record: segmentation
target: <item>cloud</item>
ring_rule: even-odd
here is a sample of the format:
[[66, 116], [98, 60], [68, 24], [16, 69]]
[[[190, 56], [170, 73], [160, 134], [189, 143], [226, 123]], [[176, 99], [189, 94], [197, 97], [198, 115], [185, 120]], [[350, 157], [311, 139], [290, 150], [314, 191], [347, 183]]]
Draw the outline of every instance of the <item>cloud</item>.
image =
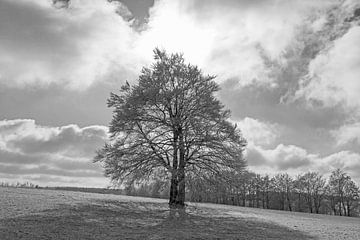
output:
[[287, 103], [294, 101], [305, 102], [307, 106], [315, 109], [326, 108], [333, 109], [340, 106], [346, 109], [349, 115], [353, 115], [353, 110], [359, 107], [359, 102], [355, 95], [359, 89], [357, 78], [359, 74], [360, 59], [357, 53], [360, 50], [357, 43], [360, 38], [360, 33], [359, 28], [360, 18], [354, 14], [360, 7], [360, 2], [352, 0], [340, 1], [321, 9], [308, 17], [299, 25], [292, 43], [286, 49], [283, 56], [282, 62], [270, 62], [270, 65], [273, 69], [272, 74], [281, 82], [280, 86], [284, 93], [280, 101]]
[[264, 84], [272, 87], [276, 86], [276, 81], [271, 74], [272, 69], [268, 67], [267, 59], [281, 59], [284, 51], [294, 38], [296, 28], [313, 9], [323, 8], [333, 1], [290, 1], [282, 0], [274, 2], [262, 1], [211, 1], [202, 3], [190, 0], [180, 1], [156, 1], [150, 12], [148, 24], [138, 31], [133, 27], [134, 20], [126, 7], [117, 1], [89, 0], [73, 0], [68, 4], [58, 0], [55, 7], [48, 0], [25, 0], [13, 1], [5, 0], [0, 3], [0, 35], [4, 37], [0, 38], [0, 83], [15, 87], [20, 87], [37, 85], [46, 86], [53, 83], [73, 89], [82, 90], [97, 82], [101, 82], [121, 76], [122, 79], [134, 80], [139, 73], [142, 66], [147, 65], [152, 61], [152, 50], [156, 47], [162, 47], [171, 52], [183, 52], [187, 60], [202, 67], [205, 72], [219, 76], [218, 81], [236, 78], [240, 86], [252, 84]]
[[280, 132], [280, 127], [275, 124], [273, 124], [262, 122], [256, 119], [255, 119], [247, 117], [240, 121], [232, 121], [237, 124], [237, 125], [248, 142], [252, 142], [258, 145], [268, 145], [274, 142], [275, 140], [278, 136]]
[[247, 151], [247, 158], [249, 165], [260, 166], [267, 166], [277, 171], [282, 171], [302, 168], [308, 166], [311, 162], [311, 161], [315, 156], [308, 153], [305, 149], [292, 145], [286, 145], [280, 144], [273, 149], [265, 149], [261, 147], [251, 144]]
[[346, 172], [356, 181], [360, 184], [360, 154], [349, 151], [341, 151], [325, 156], [309, 153], [307, 150], [297, 146], [280, 144], [274, 148], [267, 149], [253, 144], [249, 144], [245, 156], [248, 162], [250, 170], [252, 170], [258, 173], [275, 174], [281, 172], [286, 172], [294, 176], [310, 171], [316, 171], [326, 176], [328, 176], [334, 169], [341, 168]]
[[[63, 178], [76, 182], [83, 178], [87, 177], [100, 180], [96, 186], [100, 185], [104, 186], [104, 179], [101, 168], [99, 164], [93, 164], [91, 160], [95, 155], [95, 150], [101, 147], [107, 138], [107, 127], [101, 126], [89, 126], [81, 128], [76, 125], [70, 125], [59, 127], [49, 127], [37, 125], [34, 120], [28, 119], [17, 119], [13, 120], [6, 120], [0, 121], [0, 175], [7, 179], [11, 176], [17, 176], [20, 178], [25, 178], [25, 176], [41, 176], [45, 175]], [[83, 180], [77, 185], [92, 186]], [[47, 182], [41, 182], [40, 185], [47, 185]]]
[[332, 131], [332, 134], [335, 139], [336, 139], [337, 143], [339, 146], [347, 144], [347, 143], [356, 142], [359, 144], [360, 144], [360, 122], [356, 122], [358, 123], [349, 124], [341, 126], [339, 129], [335, 130]]
[[319, 101], [325, 106], [329, 107], [339, 104], [343, 104], [348, 107], [359, 109], [360, 105], [358, 94], [360, 91], [360, 84], [358, 80], [360, 73], [360, 55], [359, 57], [360, 48], [357, 43], [360, 41], [360, 26], [353, 26], [346, 34], [336, 41], [331, 49], [320, 54], [313, 60], [309, 63], [309, 78], [312, 80], [298, 90], [297, 95], [302, 96], [309, 101]]
[[324, 173], [329, 172], [337, 168], [341, 168], [351, 176], [356, 179], [359, 184], [360, 182], [360, 154], [348, 151], [342, 151], [335, 153], [325, 157], [320, 160], [319, 161], [317, 165], [319, 170]]
[[302, 22], [306, 15], [315, 8], [326, 5], [326, 1], [321, 3], [314, 1], [278, 1], [269, 3], [268, 1], [224, 1], [220, 2], [214, 1], [190, 1], [158, 1], [151, 10], [149, 22], [147, 30], [142, 33], [138, 43], [139, 48], [149, 51], [147, 47], [160, 46], [172, 52], [184, 52], [186, 59], [193, 63], [197, 64], [207, 72], [219, 76], [218, 80], [222, 81], [231, 78], [237, 78], [240, 86], [256, 83], [274, 86], [275, 79], [269, 77], [269, 70], [264, 58], [276, 59], [280, 58], [284, 50], [291, 42], [295, 33], [295, 27]]
[[28, 0], [12, 1], [6, 0], [0, 2], [0, 62], [0, 82], [13, 87], [36, 86], [46, 86], [53, 83], [69, 88], [78, 90], [85, 89], [95, 82], [102, 81], [108, 77], [121, 73], [122, 77], [131, 76], [140, 70], [137, 57], [130, 51], [133, 40], [136, 34], [130, 26], [131, 22], [124, 20], [119, 14], [124, 13], [124, 7], [121, 3], [96, 0], [72, 0], [68, 8], [54, 8], [51, 1], [43, 0]]

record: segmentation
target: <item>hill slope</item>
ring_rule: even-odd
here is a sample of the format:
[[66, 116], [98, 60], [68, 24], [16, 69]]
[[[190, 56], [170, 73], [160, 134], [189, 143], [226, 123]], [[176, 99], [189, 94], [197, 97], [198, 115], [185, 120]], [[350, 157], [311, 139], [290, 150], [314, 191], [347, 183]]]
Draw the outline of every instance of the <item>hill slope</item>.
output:
[[360, 239], [360, 219], [278, 211], [210, 204], [190, 203], [185, 213], [169, 212], [166, 200], [123, 196], [118, 195], [32, 189], [0, 188], [0, 239]]

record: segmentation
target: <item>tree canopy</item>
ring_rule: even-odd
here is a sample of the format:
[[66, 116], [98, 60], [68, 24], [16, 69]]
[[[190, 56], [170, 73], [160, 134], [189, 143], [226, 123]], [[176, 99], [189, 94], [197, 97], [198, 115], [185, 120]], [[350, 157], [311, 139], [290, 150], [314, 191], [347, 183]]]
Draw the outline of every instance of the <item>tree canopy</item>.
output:
[[198, 67], [190, 64], [186, 64], [182, 54], [167, 54], [164, 50], [154, 49], [154, 63], [148, 68], [143, 68], [136, 84], [131, 85], [127, 82], [121, 88], [119, 94], [111, 93], [108, 103], [108, 107], [113, 108], [113, 117], [109, 127], [110, 139], [103, 148], [98, 151], [95, 161], [102, 162], [105, 169], [105, 174], [114, 181], [123, 182], [131, 182], [156, 176], [169, 176], [170, 184], [170, 206], [184, 206], [185, 196], [185, 175], [191, 175], [199, 178], [211, 174], [219, 174], [224, 171], [242, 171], [245, 167], [245, 161], [243, 157], [243, 152], [246, 142], [237, 126], [229, 121], [230, 111], [225, 109], [215, 95], [219, 88], [214, 76], [204, 75]]

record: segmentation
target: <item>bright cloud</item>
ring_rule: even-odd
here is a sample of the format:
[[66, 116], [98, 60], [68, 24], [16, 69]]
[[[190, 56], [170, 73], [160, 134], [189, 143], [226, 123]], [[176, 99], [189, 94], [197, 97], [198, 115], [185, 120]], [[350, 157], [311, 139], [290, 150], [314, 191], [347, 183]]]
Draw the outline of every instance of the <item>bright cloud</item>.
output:
[[280, 129], [279, 128], [276, 124], [272, 124], [259, 121], [259, 120], [247, 117], [240, 121], [234, 121], [237, 125], [241, 131], [243, 135], [248, 142], [252, 142], [258, 145], [268, 145], [272, 143], [273, 143], [280, 133]]
[[250, 167], [251, 165], [258, 166], [265, 166], [269, 167], [275, 171], [282, 171], [301, 168], [310, 165], [310, 159], [314, 159], [315, 155], [310, 155], [305, 149], [292, 145], [285, 145], [281, 144], [277, 146], [273, 149], [265, 149], [261, 147], [252, 144], [248, 146], [247, 155], [247, 160]]
[[109, 75], [121, 73], [121, 77], [131, 76], [140, 70], [137, 57], [130, 53], [133, 39], [136, 35], [128, 22], [117, 13], [117, 9], [124, 9], [119, 3], [111, 3], [107, 1], [91, 0], [73, 0], [68, 8], [57, 8], [52, 5], [52, 1], [42, 0], [28, 0], [12, 1], [6, 0], [0, 2], [0, 61], [0, 82], [13, 87], [21, 87], [29, 85], [36, 85], [45, 86], [52, 83], [78, 90], [85, 89], [96, 81], [102, 81]]
[[269, 4], [265, 0], [254, 3], [250, 1], [224, 1], [220, 2], [212, 1], [189, 1], [158, 1], [151, 10], [148, 28], [141, 36], [138, 43], [139, 48], [149, 52], [149, 48], [160, 46], [172, 52], [183, 52], [187, 60], [201, 66], [207, 72], [219, 76], [218, 80], [225, 80], [231, 78], [238, 78], [240, 86], [256, 83], [273, 85], [275, 80], [269, 77], [269, 70], [266, 65], [264, 58], [276, 59], [280, 58], [284, 50], [290, 43], [294, 36], [295, 28], [305, 17], [307, 13], [320, 5], [316, 2], [292, 1], [279, 1]]
[[[99, 186], [105, 186], [106, 182], [102, 174], [102, 169], [98, 164], [94, 164], [91, 160], [95, 154], [95, 150], [101, 147], [107, 138], [107, 127], [101, 126], [90, 126], [81, 128], [76, 125], [70, 125], [59, 127], [48, 127], [37, 125], [34, 120], [26, 119], [18, 119], [14, 120], [6, 120], [0, 121], [0, 179], [8, 179], [15, 178], [32, 180], [46, 176], [54, 177], [58, 180], [62, 179], [65, 181], [47, 182], [36, 182], [42, 185], [47, 184], [59, 184], [63, 185], [69, 182], [82, 186], [92, 184]], [[90, 178], [89, 182], [82, 182], [85, 178]]]
[[360, 182], [360, 154], [348, 151], [342, 151], [326, 156], [321, 156], [317, 154], [313, 154], [302, 148], [297, 146], [280, 144], [272, 149], [267, 149], [251, 144], [247, 148], [246, 157], [250, 169], [258, 173], [275, 174], [279, 172], [286, 172], [294, 176], [309, 171], [316, 171], [328, 176], [331, 171], [340, 168], [347, 172], [355, 181]]
[[326, 51], [318, 55], [314, 60], [310, 62], [309, 69], [309, 77], [311, 81], [298, 91], [297, 94], [303, 96], [309, 101], [316, 100], [321, 102], [326, 106], [330, 107], [339, 104], [343, 104], [351, 108], [360, 108], [360, 101], [358, 95], [360, 91], [360, 84], [358, 80], [360, 75], [360, 47], [358, 43], [360, 40], [360, 26], [354, 26], [342, 37], [334, 42], [334, 46], [328, 51]]
[[267, 1], [260, 1], [255, 4], [250, 1], [224, 1], [220, 3], [215, 1], [203, 3], [191, 0], [181, 1], [156, 1], [154, 6], [150, 10], [148, 25], [140, 32], [133, 29], [130, 14], [126, 7], [117, 1], [91, 0], [72, 0], [68, 7], [56, 7], [46, 0], [21, 0], [16, 2], [5, 0], [0, 3], [0, 35], [5, 37], [0, 38], [0, 82], [10, 86], [21, 87], [29, 85], [47, 85], [54, 83], [74, 89], [85, 89], [95, 82], [105, 81], [116, 76], [122, 79], [134, 79], [142, 67], [150, 62], [152, 50], [156, 47], [162, 47], [171, 52], [183, 52], [187, 60], [200, 66], [207, 72], [218, 76], [219, 81], [231, 78], [239, 79], [240, 86], [257, 83], [275, 86], [275, 81], [269, 74], [269, 69], [263, 57], [279, 60], [285, 48], [292, 42], [296, 28], [312, 10], [327, 5], [329, 1], [292, 1], [280, 0], [269, 5]]
[[332, 131], [332, 134], [335, 139], [336, 139], [337, 143], [337, 145], [344, 145], [353, 141], [358, 143], [359, 145], [360, 143], [360, 124], [358, 121], [357, 123], [349, 124], [341, 126], [339, 129]]

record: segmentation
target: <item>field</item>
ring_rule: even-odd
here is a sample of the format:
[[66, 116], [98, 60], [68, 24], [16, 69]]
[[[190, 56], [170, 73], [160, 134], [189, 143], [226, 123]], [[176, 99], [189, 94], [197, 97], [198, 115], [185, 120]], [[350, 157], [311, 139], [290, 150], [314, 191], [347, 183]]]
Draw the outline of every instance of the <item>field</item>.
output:
[[355, 218], [298, 213], [210, 204], [190, 203], [185, 212], [170, 212], [167, 206], [166, 200], [123, 196], [117, 195], [34, 189], [0, 188], [0, 239], [102, 239], [360, 239], [360, 218]]

